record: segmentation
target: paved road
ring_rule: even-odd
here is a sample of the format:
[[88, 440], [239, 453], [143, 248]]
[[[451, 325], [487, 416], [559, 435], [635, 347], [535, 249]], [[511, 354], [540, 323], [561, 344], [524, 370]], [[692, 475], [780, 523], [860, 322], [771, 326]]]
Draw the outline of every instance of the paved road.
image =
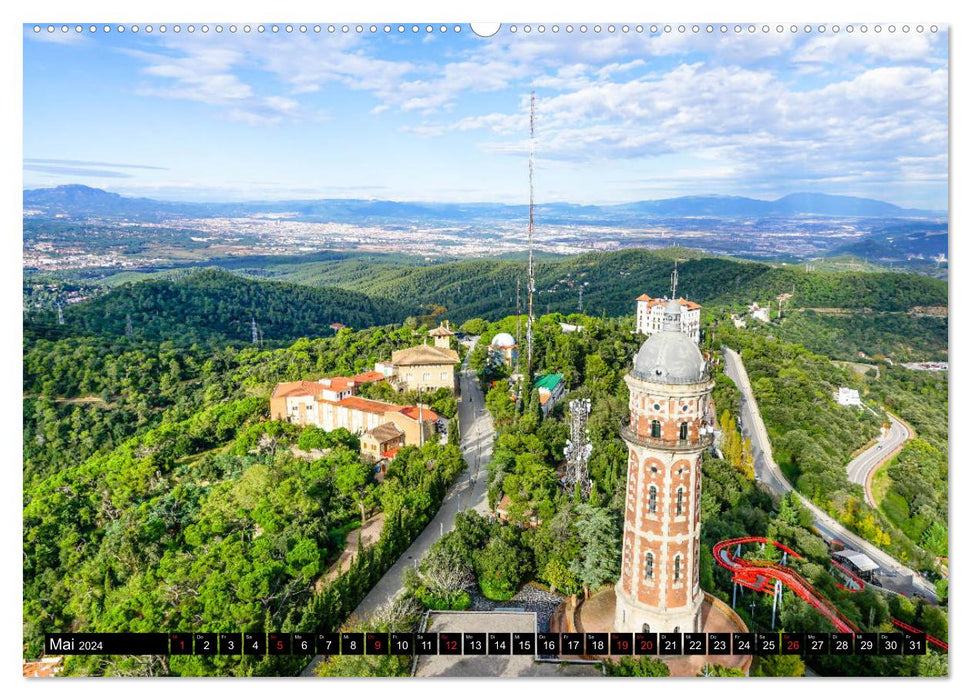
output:
[[749, 378], [739, 355], [729, 348], [724, 348], [725, 372], [741, 391], [741, 418], [743, 434], [751, 439], [757, 481], [776, 496], [792, 491], [812, 513], [816, 527], [827, 540], [838, 539], [854, 550], [864, 553], [877, 563], [885, 577], [888, 588], [906, 595], [917, 593], [937, 603], [935, 588], [920, 577], [915, 572], [875, 546], [848, 530], [813, 503], [793, 489], [772, 456], [771, 444], [749, 382]]
[[898, 449], [912, 436], [910, 429], [894, 415], [887, 412], [890, 422], [890, 429], [872, 446], [853, 459], [847, 466], [849, 481], [863, 486], [867, 503], [873, 507], [877, 507], [872, 495], [870, 485], [872, 476], [880, 465], [895, 454]]
[[[386, 603], [396, 598], [403, 589], [402, 578], [404, 569], [415, 564], [443, 534], [453, 529], [455, 517], [459, 511], [472, 508], [484, 514], [488, 513], [488, 474], [485, 468], [491, 458], [494, 434], [491, 416], [485, 406], [484, 397], [472, 371], [468, 367], [468, 355], [460, 370], [461, 397], [458, 403], [461, 439], [460, 444], [468, 467], [457, 479], [447, 493], [439, 510], [423, 531], [377, 583], [353, 612], [352, 617], [359, 619], [368, 617]], [[301, 675], [310, 676], [323, 657], [314, 658]]]

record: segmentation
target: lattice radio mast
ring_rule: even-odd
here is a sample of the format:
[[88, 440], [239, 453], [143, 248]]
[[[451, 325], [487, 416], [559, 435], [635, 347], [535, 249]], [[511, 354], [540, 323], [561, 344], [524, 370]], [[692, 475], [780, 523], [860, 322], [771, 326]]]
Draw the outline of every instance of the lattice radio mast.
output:
[[126, 314], [126, 326], [125, 335], [130, 338], [133, 334], [133, 325], [132, 320], [130, 314]]
[[532, 379], [533, 357], [533, 297], [535, 289], [533, 247], [534, 219], [534, 185], [533, 181], [534, 169], [534, 155], [535, 137], [534, 124], [535, 102], [535, 93], [533, 90], [530, 97], [529, 187], [528, 258], [528, 307], [527, 330], [527, 376]]
[[578, 486], [584, 499], [588, 499], [592, 484], [587, 467], [589, 458], [593, 450], [587, 426], [588, 419], [591, 409], [591, 402], [589, 398], [571, 400], [569, 404], [570, 412], [570, 437], [567, 442], [564, 451], [567, 463], [564, 479], [565, 485], [573, 491]]
[[63, 309], [59, 300], [56, 305], [57, 311], [57, 321], [58, 325], [64, 325], [65, 321], [64, 320]]

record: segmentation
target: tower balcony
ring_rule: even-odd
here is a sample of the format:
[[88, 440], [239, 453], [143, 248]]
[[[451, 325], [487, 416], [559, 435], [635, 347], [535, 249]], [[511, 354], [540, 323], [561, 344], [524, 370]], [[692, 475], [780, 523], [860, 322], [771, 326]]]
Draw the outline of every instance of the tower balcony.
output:
[[669, 450], [677, 452], [687, 452], [703, 450], [711, 446], [714, 440], [714, 433], [707, 425], [697, 439], [673, 439], [657, 438], [637, 433], [627, 425], [623, 425], [620, 431], [621, 436], [626, 442], [644, 447]]

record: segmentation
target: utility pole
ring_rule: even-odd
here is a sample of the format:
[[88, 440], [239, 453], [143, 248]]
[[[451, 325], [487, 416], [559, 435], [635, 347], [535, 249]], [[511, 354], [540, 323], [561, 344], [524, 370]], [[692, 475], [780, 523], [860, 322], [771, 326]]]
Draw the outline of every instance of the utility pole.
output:
[[532, 380], [533, 358], [533, 297], [535, 289], [533, 240], [534, 228], [534, 160], [535, 138], [534, 122], [535, 106], [535, 92], [531, 92], [530, 99], [530, 131], [529, 154], [529, 210], [528, 233], [528, 307], [527, 330], [527, 378]]

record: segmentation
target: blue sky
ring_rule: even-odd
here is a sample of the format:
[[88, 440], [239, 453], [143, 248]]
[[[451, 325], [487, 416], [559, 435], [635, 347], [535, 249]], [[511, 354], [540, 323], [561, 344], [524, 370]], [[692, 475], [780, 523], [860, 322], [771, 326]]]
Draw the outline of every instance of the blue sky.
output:
[[605, 203], [709, 193], [771, 198], [802, 190], [872, 197], [909, 207], [947, 209], [947, 33], [830, 32], [720, 32], [622, 33], [510, 32], [508, 26], [488, 40], [463, 31], [404, 32], [322, 33], [137, 32], [35, 32], [27, 25], [24, 44], [24, 186], [30, 188], [78, 182], [130, 195], [180, 200], [224, 200], [341, 197], [423, 200], [524, 202], [527, 198], [528, 106], [530, 89], [537, 97], [537, 200]]

